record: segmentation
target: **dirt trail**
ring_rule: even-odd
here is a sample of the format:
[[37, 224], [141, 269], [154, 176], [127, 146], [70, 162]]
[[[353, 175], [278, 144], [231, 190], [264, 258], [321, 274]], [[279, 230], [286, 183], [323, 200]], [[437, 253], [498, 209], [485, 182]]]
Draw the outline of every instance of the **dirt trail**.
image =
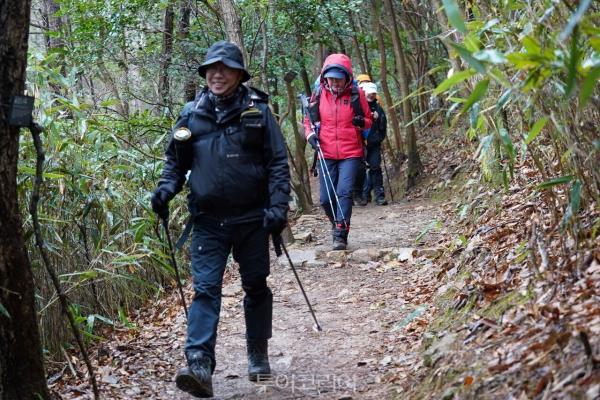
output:
[[[430, 311], [431, 294], [435, 281], [433, 264], [423, 257], [410, 262], [398, 262], [398, 248], [435, 248], [436, 233], [428, 233], [417, 246], [415, 239], [441, 212], [436, 204], [426, 199], [383, 206], [354, 207], [348, 252], [328, 253], [331, 243], [328, 224], [321, 211], [302, 218], [294, 230], [311, 231], [312, 241], [288, 246], [292, 254], [312, 254], [316, 248], [317, 260], [299, 266], [298, 272], [324, 332], [315, 332], [310, 314], [285, 257], [273, 261], [270, 283], [274, 296], [273, 338], [270, 342], [270, 359], [275, 379], [262, 385], [247, 381], [242, 292], [237, 271], [227, 270], [217, 346], [217, 366], [213, 379], [215, 397], [221, 399], [284, 399], [307, 398], [340, 399], [388, 399], [410, 385], [412, 373], [421, 363], [416, 353], [420, 339], [419, 320], [427, 317]], [[185, 322], [176, 297], [171, 298], [154, 312], [153, 326], [141, 326], [136, 338], [125, 343], [116, 339], [106, 350], [112, 355], [111, 366], [100, 367], [102, 390], [106, 398], [188, 399], [192, 397], [177, 390], [173, 381], [176, 370], [184, 365], [183, 348], [185, 333]]]

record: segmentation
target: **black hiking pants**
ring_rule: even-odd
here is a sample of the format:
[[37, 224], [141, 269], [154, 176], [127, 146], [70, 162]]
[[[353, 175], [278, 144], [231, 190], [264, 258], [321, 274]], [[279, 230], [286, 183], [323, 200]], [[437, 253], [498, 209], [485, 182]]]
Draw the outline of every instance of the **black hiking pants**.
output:
[[213, 372], [215, 367], [215, 348], [221, 303], [222, 280], [228, 257], [232, 250], [234, 259], [238, 262], [242, 285], [245, 295], [243, 303], [244, 307], [247, 339], [269, 339], [272, 333], [272, 293], [268, 287], [266, 280], [269, 273], [269, 255], [268, 242], [269, 234], [262, 226], [262, 221], [237, 224], [230, 224], [210, 218], [195, 218], [191, 248], [193, 283], [195, 294], [189, 310], [188, 328], [185, 352], [189, 360], [191, 354], [201, 353], [211, 358]]

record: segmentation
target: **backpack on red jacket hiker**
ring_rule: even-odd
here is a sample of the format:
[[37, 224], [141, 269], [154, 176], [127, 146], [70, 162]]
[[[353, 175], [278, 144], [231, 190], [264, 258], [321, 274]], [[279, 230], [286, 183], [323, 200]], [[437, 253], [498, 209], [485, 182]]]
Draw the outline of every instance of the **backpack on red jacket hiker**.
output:
[[[315, 125], [320, 122], [320, 110], [319, 112], [320, 98], [322, 89], [322, 85], [320, 83], [315, 89], [311, 97], [308, 111], [310, 120]], [[350, 102], [355, 116], [359, 116], [364, 118], [364, 113], [361, 107], [360, 102], [360, 95], [359, 90], [360, 90], [356, 81], [352, 81], [352, 89]]]

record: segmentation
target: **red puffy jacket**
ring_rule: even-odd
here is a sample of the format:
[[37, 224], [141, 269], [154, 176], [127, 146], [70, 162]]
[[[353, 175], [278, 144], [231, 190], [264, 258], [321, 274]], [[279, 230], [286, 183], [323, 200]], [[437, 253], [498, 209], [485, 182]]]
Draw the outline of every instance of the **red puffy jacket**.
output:
[[[325, 158], [338, 160], [356, 157], [363, 157], [362, 130], [370, 128], [372, 123], [372, 115], [363, 91], [359, 89], [360, 105], [363, 111], [365, 123], [364, 128], [358, 128], [352, 124], [354, 114], [351, 103], [351, 95], [353, 82], [352, 67], [350, 58], [343, 54], [332, 54], [326, 58], [321, 73], [320, 81], [321, 85], [320, 103], [319, 105], [320, 121], [319, 142]], [[323, 77], [325, 70], [332, 65], [344, 69], [350, 78], [343, 92], [339, 95], [334, 94], [329, 90]], [[311, 136], [312, 130], [308, 117], [304, 117], [305, 137]]]

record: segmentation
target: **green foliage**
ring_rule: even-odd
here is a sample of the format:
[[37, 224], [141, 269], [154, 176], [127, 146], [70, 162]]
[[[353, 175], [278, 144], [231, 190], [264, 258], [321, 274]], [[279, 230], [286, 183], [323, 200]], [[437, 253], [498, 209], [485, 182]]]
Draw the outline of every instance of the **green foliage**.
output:
[[[600, 199], [600, 176], [596, 171], [599, 152], [594, 143], [599, 139], [597, 129], [583, 131], [582, 126], [597, 126], [598, 112], [598, 81], [600, 77], [600, 30], [597, 26], [598, 11], [591, 1], [582, 1], [573, 10], [565, 3], [543, 1], [529, 4], [517, 1], [508, 2], [503, 6], [494, 2], [479, 6], [475, 5], [471, 11], [481, 18], [468, 22], [462, 30], [461, 12], [455, 1], [444, 1], [444, 9], [450, 23], [463, 34], [457, 43], [450, 43], [456, 55], [464, 61], [465, 70], [457, 71], [435, 88], [434, 94], [443, 93], [450, 102], [448, 116], [459, 110], [453, 121], [454, 127], [461, 117], [468, 117], [467, 137], [479, 140], [478, 156], [484, 177], [490, 182], [508, 187], [516, 168], [525, 168], [529, 164], [534, 164], [542, 176], [554, 177], [536, 186], [540, 190], [553, 190], [562, 184], [572, 182], [571, 195], [565, 200], [562, 226], [576, 227], [575, 221], [584, 203]], [[456, 93], [470, 93], [467, 98], [457, 97]], [[596, 106], [591, 106], [591, 98], [596, 102]]]
[[[98, 320], [111, 326], [118, 321], [127, 321], [126, 315], [129, 305], [139, 304], [150, 295], [172, 274], [162, 243], [156, 235], [158, 222], [149, 208], [149, 193], [155, 186], [162, 164], [162, 146], [157, 138], [164, 138], [173, 120], [143, 112], [134, 113], [127, 121], [115, 119], [108, 109], [95, 108], [74, 93], [68, 94], [70, 74], [63, 76], [47, 66], [46, 60], [38, 58], [31, 65], [29, 73], [30, 90], [41, 93], [36, 109], [36, 117], [45, 127], [43, 138], [45, 148], [44, 183], [40, 201], [40, 216], [43, 236], [64, 290], [79, 305], [72, 310], [87, 338], [96, 339], [94, 332]], [[35, 156], [32, 142], [23, 136], [20, 159], [18, 188], [21, 204], [28, 204], [35, 168]], [[57, 325], [53, 320], [61, 318], [56, 307], [52, 307], [56, 300], [53, 290], [42, 283], [46, 279], [41, 275], [36, 275], [42, 312], [42, 325]], [[182, 198], [174, 203], [174, 219], [185, 220]], [[49, 349], [56, 350], [61, 341], [59, 336], [47, 339]], [[32, 251], [34, 265], [39, 256], [36, 251]], [[62, 94], [58, 94], [51, 89], [61, 88]], [[30, 232], [32, 228], [28, 223], [24, 228]], [[94, 311], [99, 305], [102, 310]]]
[[459, 31], [463, 33], [467, 31], [464, 21], [461, 15], [461, 11], [458, 6], [456, 0], [442, 0], [443, 5], [446, 13], [451, 24]]

